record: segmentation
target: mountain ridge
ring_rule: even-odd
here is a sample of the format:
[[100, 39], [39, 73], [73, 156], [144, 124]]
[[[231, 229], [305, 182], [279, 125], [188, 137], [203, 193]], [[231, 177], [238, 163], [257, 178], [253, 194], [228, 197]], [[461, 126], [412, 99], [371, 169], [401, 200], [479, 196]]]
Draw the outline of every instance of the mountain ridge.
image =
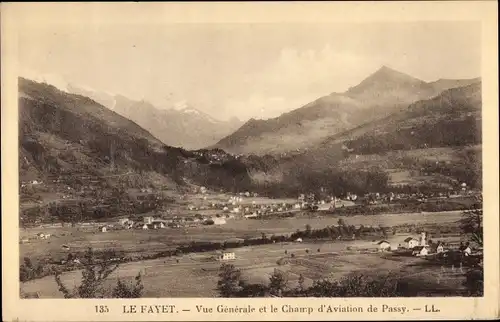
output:
[[113, 96], [106, 95], [100, 92], [90, 92], [73, 85], [71, 88], [72, 93], [81, 94], [93, 98], [98, 102], [121, 115], [134, 121], [142, 127], [149, 130], [151, 133], [167, 145], [185, 148], [190, 150], [199, 149], [215, 143], [221, 138], [230, 133], [242, 124], [239, 120], [222, 121], [215, 118], [208, 114], [188, 105], [180, 109], [161, 109], [146, 100], [133, 100], [121, 94], [116, 94]]
[[225, 137], [211, 147], [220, 148], [232, 153], [261, 155], [271, 153], [279, 154], [284, 152], [307, 148], [319, 143], [327, 137], [375, 120], [383, 118], [406, 107], [415, 101], [432, 98], [450, 87], [460, 86], [474, 82], [478, 79], [426, 82], [388, 67], [383, 66], [371, 74], [357, 85], [352, 87], [343, 93], [335, 92], [317, 99], [299, 108], [283, 114], [275, 118], [264, 120], [251, 119], [233, 133]]
[[189, 182], [201, 185], [223, 187], [229, 183], [248, 180], [246, 172], [238, 170], [239, 164], [237, 160], [229, 159], [214, 166], [200, 159], [195, 153], [179, 148], [166, 145], [136, 123], [105, 107], [90, 98], [81, 95], [64, 92], [51, 85], [39, 83], [19, 77], [19, 181], [42, 180], [64, 177], [68, 180], [79, 181], [81, 177], [109, 178], [97, 180], [107, 188], [111, 183], [115, 188], [123, 183], [119, 182], [121, 174], [127, 174], [126, 182], [135, 187], [139, 181], [143, 186], [156, 185], [167, 185], [170, 190], [177, 190], [185, 186]]

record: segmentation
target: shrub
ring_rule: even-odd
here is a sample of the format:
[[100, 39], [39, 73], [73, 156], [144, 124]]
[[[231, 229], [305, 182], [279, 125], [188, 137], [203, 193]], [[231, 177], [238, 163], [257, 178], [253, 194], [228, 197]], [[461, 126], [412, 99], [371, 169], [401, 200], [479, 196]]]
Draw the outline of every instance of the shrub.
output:
[[221, 265], [219, 272], [219, 279], [217, 285], [217, 289], [222, 297], [233, 297], [238, 294], [241, 289], [240, 284], [241, 272], [237, 269], [236, 269], [234, 265], [225, 263]]

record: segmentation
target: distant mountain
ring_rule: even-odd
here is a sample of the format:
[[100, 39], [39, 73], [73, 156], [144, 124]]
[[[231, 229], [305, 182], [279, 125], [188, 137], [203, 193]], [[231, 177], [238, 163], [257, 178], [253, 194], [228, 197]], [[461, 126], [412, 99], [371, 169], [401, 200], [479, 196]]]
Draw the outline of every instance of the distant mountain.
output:
[[482, 80], [479, 78], [475, 78], [471, 79], [440, 79], [436, 81], [429, 83], [430, 84], [438, 91], [443, 91], [452, 88], [461, 87], [480, 82]]
[[448, 88], [472, 83], [478, 79], [471, 80], [441, 81], [428, 83], [384, 66], [368, 77], [359, 84], [342, 93], [334, 93], [320, 98], [300, 108], [284, 114], [276, 118], [265, 120], [259, 120], [251, 119], [235, 132], [219, 141], [215, 146], [233, 153], [252, 154], [277, 154], [293, 151], [300, 151], [316, 145], [328, 137], [366, 123], [381, 119], [406, 107], [416, 101], [433, 97]]
[[414, 184], [448, 184], [454, 181], [465, 182], [474, 187], [481, 187], [481, 149], [482, 139], [481, 126], [482, 118], [481, 114], [482, 102], [480, 80], [470, 85], [449, 89], [430, 99], [418, 101], [382, 119], [361, 125], [357, 127], [329, 137], [305, 151], [281, 154], [280, 156], [248, 157], [248, 166], [255, 171], [250, 171], [253, 180], [259, 180], [268, 184], [286, 182], [302, 187], [338, 185], [339, 181], [331, 180], [326, 173], [334, 169], [338, 171], [351, 171], [353, 176], [366, 171], [384, 172], [390, 175], [391, 180], [398, 182], [405, 180]]
[[235, 159], [229, 159], [214, 165], [204, 161], [195, 153], [166, 145], [136, 123], [103, 106], [90, 98], [61, 91], [50, 85], [19, 78], [19, 181], [34, 180], [47, 180], [64, 176], [73, 181], [79, 181], [82, 176], [101, 178], [107, 182], [125, 179], [136, 178], [126, 184], [135, 187], [139, 181], [142, 186], [165, 185], [175, 190], [190, 182], [196, 184], [218, 187], [233, 186], [248, 179], [246, 171]]
[[363, 126], [343, 136], [350, 139], [346, 142], [348, 148], [359, 154], [373, 154], [382, 153], [393, 150], [405, 150], [423, 148], [458, 146], [481, 144], [482, 140], [481, 129], [482, 118], [481, 113], [482, 104], [481, 89], [481, 81], [469, 85], [446, 90], [432, 99], [419, 101], [412, 104], [406, 109], [377, 122]]
[[161, 109], [144, 100], [139, 101], [130, 99], [122, 95], [114, 95], [87, 89], [74, 85], [68, 87], [72, 93], [80, 94], [90, 97], [101, 104], [122, 115], [128, 118], [149, 131], [164, 143], [171, 146], [181, 147], [190, 150], [203, 148], [214, 144], [223, 137], [231, 133], [243, 124], [242, 122], [234, 118], [228, 121], [224, 121], [218, 120], [203, 112], [189, 105], [181, 109]]

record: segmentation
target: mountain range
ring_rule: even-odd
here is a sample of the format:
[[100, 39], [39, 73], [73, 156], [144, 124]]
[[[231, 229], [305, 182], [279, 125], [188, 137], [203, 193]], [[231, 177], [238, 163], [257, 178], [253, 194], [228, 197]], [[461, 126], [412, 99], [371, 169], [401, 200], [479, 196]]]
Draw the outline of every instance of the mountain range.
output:
[[[423, 185], [441, 187], [456, 187], [459, 182], [465, 182], [472, 187], [482, 187], [481, 165], [482, 119], [481, 81], [479, 79], [468, 85], [448, 89], [429, 99], [417, 101], [387, 116], [329, 136], [306, 150], [289, 152], [279, 154], [251, 155], [247, 158], [252, 179], [264, 185], [286, 182], [286, 187], [296, 187], [297, 192], [301, 189], [310, 190], [323, 186], [337, 185], [344, 180], [352, 180], [361, 174], [386, 175], [387, 184], [396, 186], [405, 185], [416, 186]], [[338, 178], [332, 181], [328, 177], [337, 173], [349, 173], [352, 179]], [[370, 186], [367, 178], [362, 178], [357, 188], [361, 190]]]
[[405, 108], [414, 101], [429, 99], [449, 88], [468, 85], [479, 81], [479, 79], [451, 80], [442, 79], [434, 82], [426, 82], [384, 66], [355, 86], [342, 93], [334, 93], [320, 98], [302, 107], [272, 119], [264, 120], [251, 119], [233, 133], [222, 139], [214, 146], [232, 153], [249, 154], [279, 154], [294, 151], [299, 151], [313, 147], [329, 137], [355, 127], [381, 119]]
[[242, 125], [242, 122], [235, 117], [227, 121], [218, 120], [203, 112], [189, 105], [179, 109], [161, 109], [144, 100], [134, 100], [122, 95], [112, 94], [94, 90], [72, 84], [68, 84], [68, 90], [72, 93], [87, 96], [123, 116], [135, 122], [142, 127], [147, 130], [164, 143], [170, 146], [180, 147], [191, 150], [200, 149], [214, 144], [223, 137], [231, 133]]
[[[232, 159], [225, 163], [214, 166], [200, 159], [197, 154], [183, 149], [166, 145], [136, 123], [107, 108], [88, 97], [69, 93], [47, 84], [19, 78], [19, 178], [21, 182], [64, 178], [68, 180], [80, 182], [82, 177], [92, 177], [109, 188], [123, 185], [140, 186], [160, 186], [175, 191], [189, 184], [224, 186], [227, 181], [232, 183], [247, 179], [246, 172], [237, 171], [238, 162]], [[105, 190], [103, 185], [100, 189]]]
[[[259, 192], [294, 195], [302, 191], [313, 191], [325, 186], [335, 189], [335, 193], [386, 189], [388, 184], [432, 184], [449, 186], [461, 181], [475, 187], [481, 186], [481, 79], [434, 81], [426, 82], [384, 67], [344, 93], [333, 93], [271, 120], [251, 120], [211, 148], [192, 151], [167, 144], [150, 130], [152, 123], [159, 131], [165, 126], [164, 133], [182, 133], [181, 129], [169, 124], [166, 119], [176, 119], [181, 112], [187, 120], [184, 124], [196, 124], [198, 117], [209, 123], [217, 121], [193, 108], [187, 107], [180, 111], [161, 111], [148, 102], [131, 100], [122, 96], [90, 90], [87, 96], [71, 93], [76, 88], [66, 88], [64, 92], [50, 85], [19, 78], [19, 160], [21, 181], [64, 176], [76, 178], [81, 175], [105, 178], [106, 184], [115, 185], [124, 173], [130, 186], [159, 185], [177, 191], [190, 184], [239, 191], [253, 189]], [[144, 127], [134, 120], [126, 117], [121, 113], [134, 115], [151, 126]], [[244, 153], [240, 157], [233, 153]], [[120, 114], [115, 111], [119, 105]]]

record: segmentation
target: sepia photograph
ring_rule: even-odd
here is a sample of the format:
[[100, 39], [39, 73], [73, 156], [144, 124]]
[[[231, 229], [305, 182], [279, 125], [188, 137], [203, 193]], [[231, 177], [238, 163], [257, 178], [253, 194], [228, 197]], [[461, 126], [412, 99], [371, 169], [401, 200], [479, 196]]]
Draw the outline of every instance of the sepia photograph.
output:
[[[18, 20], [16, 34], [17, 153], [18, 239], [11, 241], [18, 261], [18, 299], [264, 298], [481, 298], [485, 295], [484, 251], [499, 245], [485, 246], [483, 213], [484, 169], [483, 126], [484, 30], [481, 21], [463, 20], [268, 22], [164, 22], [140, 20], [103, 21], [107, 8], [74, 23], [69, 18], [79, 10], [60, 11], [66, 20]], [[307, 308], [288, 303], [279, 307], [280, 313], [310, 313]], [[384, 303], [384, 312], [405, 314], [410, 308]], [[361, 306], [336, 304], [335, 312], [356, 312]], [[218, 313], [248, 313], [228, 305]]]

